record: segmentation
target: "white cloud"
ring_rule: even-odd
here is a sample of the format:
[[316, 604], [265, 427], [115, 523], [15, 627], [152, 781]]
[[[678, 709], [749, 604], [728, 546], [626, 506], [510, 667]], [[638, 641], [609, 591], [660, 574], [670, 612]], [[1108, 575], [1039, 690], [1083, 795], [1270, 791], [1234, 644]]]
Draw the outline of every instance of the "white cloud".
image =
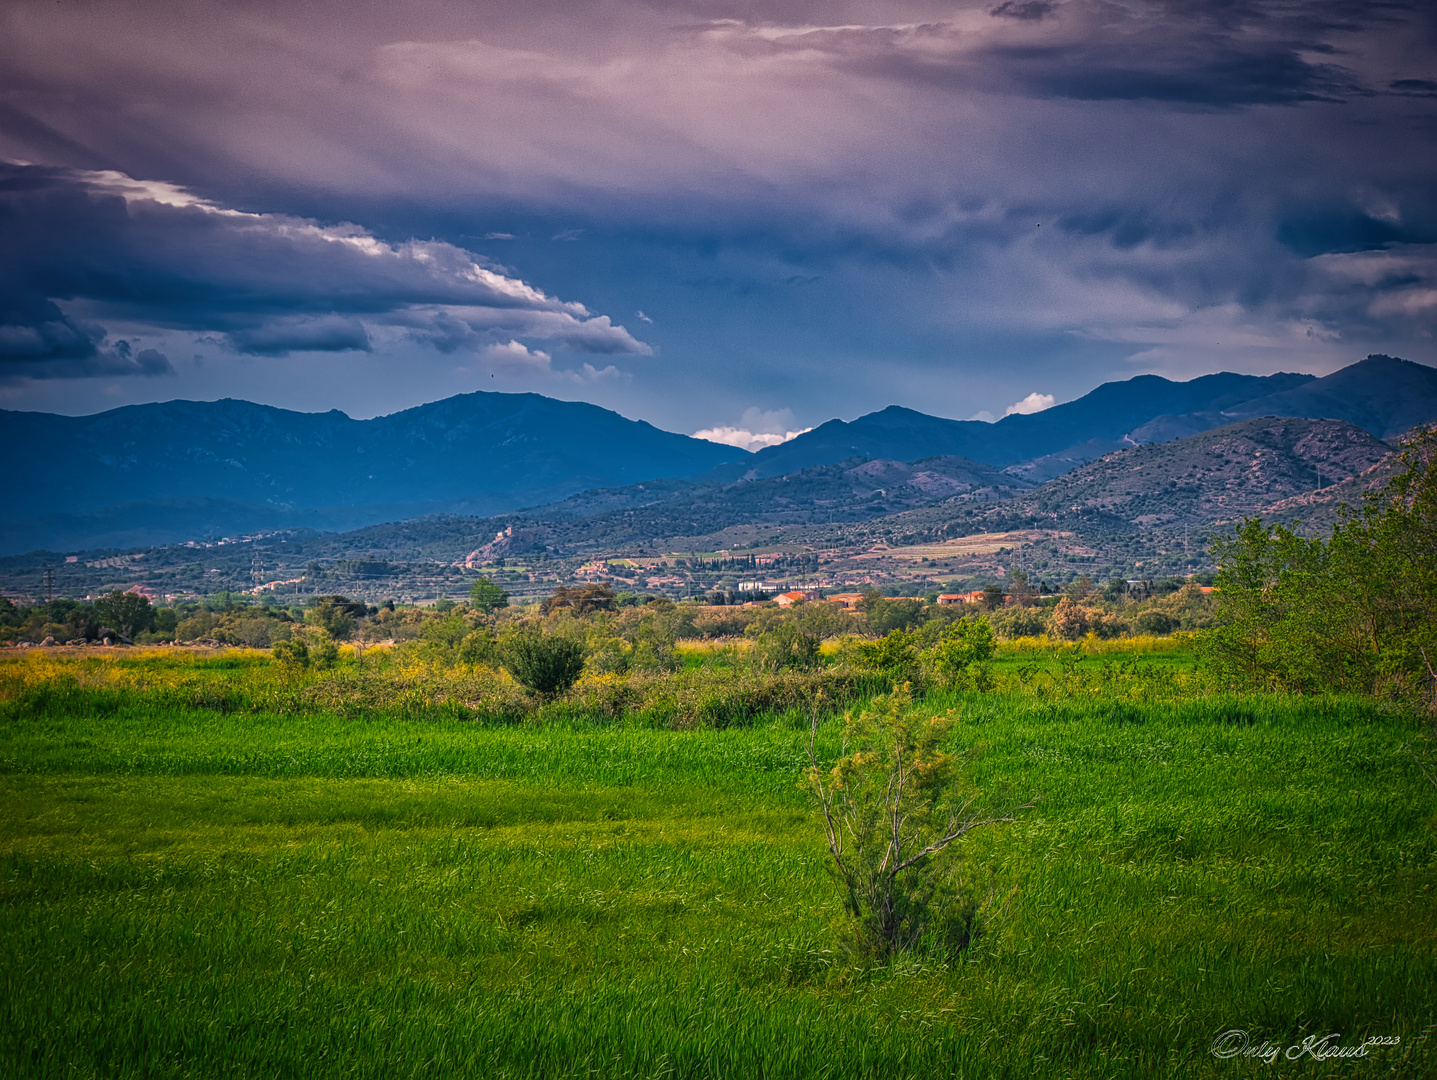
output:
[[745, 411], [737, 426], [719, 426], [694, 432], [693, 437], [753, 451], [785, 443], [812, 429], [810, 428], [797, 429], [794, 415], [790, 409], [766, 411], [753, 407]]
[[[47, 241], [40, 243], [0, 240], [0, 281], [45, 281], [46, 285], [0, 311], [0, 360], [10, 376], [71, 378], [97, 374], [149, 374], [169, 366], [144, 353], [147, 366], [100, 356], [100, 344], [116, 319], [148, 334], [176, 331], [209, 336], [237, 353], [281, 357], [293, 353], [369, 352], [402, 337], [445, 353], [474, 352], [512, 368], [549, 370], [549, 353], [529, 350], [514, 339], [531, 338], [589, 355], [651, 355], [653, 350], [607, 317], [549, 294], [468, 250], [434, 239], [390, 243], [353, 224], [326, 224], [290, 215], [237, 210], [165, 182], [136, 180], [124, 174], [0, 163], [0, 223], [22, 222]], [[584, 380], [609, 376], [610, 370], [586, 366], [565, 376]], [[104, 276], [85, 272], [91, 261], [108, 269]]]
[[610, 364], [601, 369], [597, 369], [586, 361], [578, 371], [563, 373], [572, 376], [576, 382], [594, 382], [602, 379], [621, 378], [630, 378], [629, 374], [622, 371], [614, 365]]
[[494, 374], [516, 375], [521, 374], [552, 374], [551, 355], [541, 350], [531, 350], [519, 341], [511, 340], [503, 344], [492, 344], [479, 351], [479, 358], [490, 366]]
[[992, 413], [986, 409], [980, 411], [969, 418], [970, 421], [978, 421], [988, 423], [993, 423], [996, 419]]
[[628, 374], [611, 364], [600, 369], [587, 362], [576, 370], [556, 369], [552, 366], [552, 355], [542, 350], [529, 348], [515, 339], [506, 343], [489, 345], [480, 350], [477, 355], [482, 367], [494, 375], [507, 378], [537, 376], [558, 381], [565, 381], [583, 384], [602, 380], [628, 378]]
[[1021, 400], [1009, 406], [1005, 411], [1005, 416], [1014, 414], [1027, 415], [1037, 413], [1052, 407], [1056, 402], [1055, 395], [1033, 392]]

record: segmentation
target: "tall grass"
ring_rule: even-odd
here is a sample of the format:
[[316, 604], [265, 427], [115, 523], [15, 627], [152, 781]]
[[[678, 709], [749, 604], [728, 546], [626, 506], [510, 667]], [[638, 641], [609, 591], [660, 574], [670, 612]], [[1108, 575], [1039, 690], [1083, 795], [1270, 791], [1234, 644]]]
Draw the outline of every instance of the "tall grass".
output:
[[[746, 665], [701, 664], [670, 672], [587, 673], [571, 691], [554, 701], [529, 694], [504, 671], [483, 666], [441, 664], [407, 652], [370, 648], [360, 656], [349, 650], [334, 671], [298, 670], [273, 661], [267, 651], [229, 650], [216, 656], [159, 649], [95, 655], [33, 652], [0, 660], [0, 715], [41, 715], [124, 710], [142, 694], [146, 709], [205, 709], [220, 713], [305, 713], [385, 720], [465, 720], [486, 725], [589, 723], [684, 729], [760, 725], [821, 705], [841, 709], [892, 689], [897, 681], [916, 680], [915, 693], [930, 690], [916, 674], [865, 670], [841, 664], [808, 671], [762, 671]], [[1187, 652], [1156, 644], [1156, 638], [1126, 657], [1101, 642], [1058, 646], [1036, 641], [1007, 646], [974, 684], [999, 695], [1045, 699], [1092, 697], [1143, 700], [1186, 698], [1214, 693], [1216, 688]]]
[[[1437, 972], [1437, 793], [1415, 763], [1426, 730], [1415, 718], [1368, 701], [1220, 695], [1156, 698], [1032, 692], [933, 692], [920, 707], [956, 713], [953, 749], [967, 755], [973, 785], [992, 799], [1039, 797], [1016, 824], [971, 838], [966, 871], [988, 901], [985, 928], [970, 951], [866, 968], [843, 954], [831, 925], [842, 913], [825, 865], [821, 831], [798, 786], [806, 731], [797, 712], [772, 711], [744, 726], [699, 730], [554, 713], [542, 727], [487, 725], [441, 712], [272, 711], [187, 704], [171, 695], [163, 665], [128, 674], [145, 688], [63, 674], [48, 698], [36, 684], [9, 695], [0, 711], [0, 1071], [8, 1076], [1221, 1077], [1237, 1075], [1433, 1075]], [[1212, 1057], [1212, 1038], [1233, 1027], [1287, 1047], [1314, 1033], [1402, 1038], [1364, 1061], [1258, 1063]], [[820, 728], [819, 753], [837, 754], [838, 723]], [[262, 684], [268, 669], [235, 656], [240, 677]], [[181, 672], [223, 690], [221, 668]]]

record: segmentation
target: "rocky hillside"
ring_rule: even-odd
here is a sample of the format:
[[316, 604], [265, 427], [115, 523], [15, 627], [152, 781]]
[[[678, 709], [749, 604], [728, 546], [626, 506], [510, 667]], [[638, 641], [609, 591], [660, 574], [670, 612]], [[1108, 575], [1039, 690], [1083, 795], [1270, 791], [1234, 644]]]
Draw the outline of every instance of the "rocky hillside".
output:
[[[1045, 530], [1067, 537], [1066, 545], [1087, 552], [1071, 564], [1093, 574], [1176, 573], [1206, 566], [1207, 537], [1246, 515], [1272, 516], [1273, 504], [1285, 506], [1316, 492], [1336, 497], [1377, 479], [1393, 447], [1358, 428], [1340, 421], [1268, 417], [1238, 423], [1171, 442], [1132, 447], [1109, 453], [1037, 488], [1000, 503], [982, 504], [952, 500], [842, 527], [842, 535], [831, 530], [822, 537], [830, 542], [926, 543], [1011, 530]], [[1061, 568], [1035, 565], [1045, 572], [1059, 572]]]
[[726, 483], [658, 482], [595, 490], [514, 515], [510, 522], [521, 539], [510, 545], [514, 551], [549, 547], [567, 551], [580, 551], [676, 538], [684, 543], [701, 537], [726, 539], [714, 543], [726, 546], [740, 536], [751, 536], [755, 526], [836, 524], [858, 522], [940, 502], [989, 506], [1030, 490], [1029, 485], [990, 466], [957, 457], [940, 457], [912, 463], [861, 460], [805, 469], [783, 476]]
[[1104, 512], [1143, 527], [1176, 523], [1205, 526], [1255, 513], [1276, 502], [1323, 489], [1363, 473], [1386, 460], [1393, 447], [1361, 429], [1342, 421], [1299, 418], [1265, 418], [1245, 421], [1172, 442], [1134, 447], [1103, 456], [1017, 500], [1017, 504], [1037, 515], [1079, 510]]

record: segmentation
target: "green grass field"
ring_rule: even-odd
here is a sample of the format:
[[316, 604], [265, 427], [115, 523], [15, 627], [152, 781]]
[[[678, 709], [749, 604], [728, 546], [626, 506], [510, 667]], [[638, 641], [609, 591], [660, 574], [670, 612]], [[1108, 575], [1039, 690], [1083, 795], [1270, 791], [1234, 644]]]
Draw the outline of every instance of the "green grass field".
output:
[[[993, 898], [985, 931], [967, 953], [864, 969], [837, 948], [838, 897], [825, 869], [820, 828], [798, 785], [805, 749], [799, 716], [768, 716], [752, 727], [685, 731], [582, 722], [504, 727], [447, 719], [192, 707], [139, 684], [122, 693], [80, 687], [48, 699], [12, 693], [0, 701], [0, 1068], [3, 1076], [744, 1077], [1164, 1077], [1437, 1075], [1437, 792], [1413, 759], [1431, 751], [1421, 722], [1362, 702], [1221, 697], [1144, 701], [989, 694], [929, 700], [964, 717], [955, 734], [980, 790], [1039, 802], [1015, 824], [976, 834], [964, 851], [973, 876]], [[1335, 1031], [1347, 1047], [1375, 1035], [1401, 1039], [1358, 1060], [1216, 1059], [1214, 1036], [1237, 1027], [1283, 1048]], [[820, 749], [836, 753], [837, 722], [828, 722]]]

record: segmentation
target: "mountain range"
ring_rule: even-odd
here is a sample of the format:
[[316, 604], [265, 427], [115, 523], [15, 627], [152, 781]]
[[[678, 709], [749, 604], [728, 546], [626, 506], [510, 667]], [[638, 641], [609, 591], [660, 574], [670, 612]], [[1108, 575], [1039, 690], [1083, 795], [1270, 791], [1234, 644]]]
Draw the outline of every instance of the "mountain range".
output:
[[856, 457], [913, 461], [941, 455], [962, 456], [1006, 470], [1038, 484], [1124, 446], [1173, 440], [1258, 416], [1287, 416], [1344, 420], [1384, 440], [1437, 416], [1437, 369], [1376, 353], [1327, 377], [1285, 373], [1262, 377], [1223, 372], [1177, 383], [1152, 374], [1104, 384], [1078, 399], [1032, 414], [1013, 414], [995, 422], [946, 420], [894, 406], [850, 421], [832, 420], [786, 443], [756, 452], [751, 461], [725, 466], [718, 473], [773, 477], [805, 467]]
[[285, 528], [345, 529], [438, 513], [486, 515], [559, 499], [586, 488], [700, 473], [747, 454], [742, 450], [665, 431], [590, 404], [554, 400], [539, 395], [476, 392], [368, 420], [355, 420], [341, 412], [303, 413], [238, 401], [146, 403], [83, 417], [0, 411], [0, 453], [27, 466], [6, 472], [2, 489], [11, 512], [0, 531], [0, 551], [156, 544]]
[[[134, 547], [281, 529], [343, 530], [439, 513], [484, 518], [513, 513], [554, 524], [587, 520], [596, 535], [706, 536], [735, 523], [808, 524], [851, 522], [945, 506], [959, 519], [1053, 513], [1049, 501], [1144, 519], [1139, 495], [1085, 467], [1122, 449], [1183, 440], [1248, 419], [1272, 416], [1331, 420], [1361, 437], [1311, 431], [1308, 450], [1294, 451], [1293, 476], [1314, 487], [1322, 454], [1335, 454], [1328, 468], [1350, 476], [1396, 433], [1437, 417], [1437, 369], [1375, 354], [1329, 376], [1212, 374], [1181, 383], [1150, 375], [1104, 384], [1078, 400], [992, 423], [945, 419], [894, 406], [848, 421], [832, 420], [781, 445], [753, 453], [669, 432], [594, 406], [525, 394], [472, 393], [364, 421], [338, 413], [301, 413], [232, 400], [130, 406], [87, 417], [0, 411], [0, 449], [27, 467], [8, 471], [2, 483], [11, 512], [0, 529], [0, 552]], [[1171, 478], [1180, 490], [1217, 482], [1215, 470], [1200, 471], [1201, 483], [1185, 472]], [[1224, 469], [1241, 475], [1244, 458], [1229, 442]], [[1154, 514], [1180, 517], [1167, 490]], [[1273, 479], [1272, 497], [1298, 496]], [[1290, 442], [1300, 434], [1286, 429], [1270, 438]]]
[[907, 543], [1036, 528], [1078, 533], [1101, 545], [1125, 537], [1194, 532], [1200, 549], [1212, 528], [1279, 506], [1286, 520], [1331, 517], [1335, 497], [1360, 503], [1360, 478], [1385, 475], [1394, 447], [1344, 421], [1264, 416], [1170, 442], [1126, 446], [1037, 487], [997, 469], [960, 458], [934, 458], [912, 463], [861, 459], [726, 485], [711, 482], [672, 482], [593, 492], [494, 521], [505, 526], [500, 536], [467, 553], [476, 562], [546, 552], [565, 557], [666, 545], [677, 550], [739, 549], [756, 542], [848, 545], [879, 540]]

